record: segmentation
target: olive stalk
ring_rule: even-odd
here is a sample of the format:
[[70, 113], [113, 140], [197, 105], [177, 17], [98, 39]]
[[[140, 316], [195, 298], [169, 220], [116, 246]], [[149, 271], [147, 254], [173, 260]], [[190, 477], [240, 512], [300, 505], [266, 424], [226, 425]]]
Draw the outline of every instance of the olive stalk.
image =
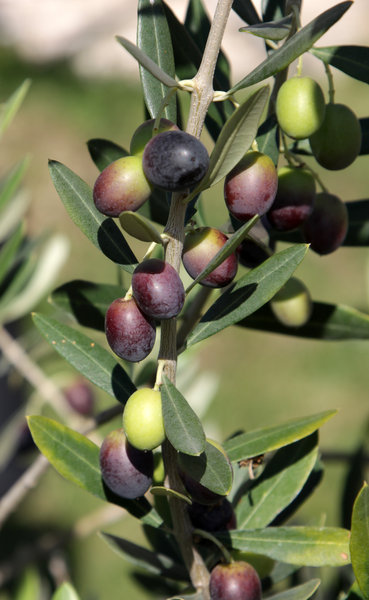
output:
[[[213, 84], [213, 78], [216, 64], [225, 28], [232, 6], [232, 0], [218, 0], [214, 16], [199, 70], [193, 80], [193, 86], [189, 116], [186, 131], [195, 137], [200, 138], [207, 111], [214, 95]], [[209, 600], [209, 572], [201, 556], [197, 551], [193, 543], [193, 530], [188, 514], [184, 509], [182, 501], [171, 497], [169, 501], [172, 516], [174, 531], [193, 585], [197, 591], [202, 593], [204, 600]], [[165, 258], [178, 272], [180, 267], [184, 238], [184, 223], [186, 207], [182, 200], [188, 194], [180, 193], [174, 193], [172, 199], [167, 224], [165, 229], [168, 239], [165, 249]], [[161, 323], [161, 343], [159, 353], [160, 369], [175, 385], [177, 361], [177, 320], [173, 318]], [[165, 442], [162, 447], [164, 463], [169, 487], [179, 491], [183, 491], [183, 486], [178, 473], [176, 452], [169, 442]]]

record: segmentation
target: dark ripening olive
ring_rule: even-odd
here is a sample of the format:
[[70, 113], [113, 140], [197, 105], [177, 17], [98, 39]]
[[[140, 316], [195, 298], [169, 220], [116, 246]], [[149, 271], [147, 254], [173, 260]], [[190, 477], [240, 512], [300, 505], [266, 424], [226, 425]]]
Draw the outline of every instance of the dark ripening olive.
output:
[[211, 571], [209, 585], [210, 596], [211, 600], [261, 600], [261, 584], [259, 576], [256, 570], [249, 563], [242, 561], [235, 561], [229, 564], [219, 564]]
[[93, 415], [95, 399], [91, 385], [84, 378], [79, 378], [66, 388], [63, 392], [66, 399], [71, 408], [78, 413], [85, 416]]
[[130, 145], [130, 155], [142, 155], [144, 151], [146, 145], [155, 134], [170, 130], [179, 130], [178, 126], [169, 120], [161, 117], [159, 124], [158, 129], [154, 130], [155, 119], [150, 119], [142, 123], [135, 131], [132, 137]]
[[339, 248], [345, 239], [348, 227], [348, 214], [347, 207], [343, 201], [335, 195], [324, 192], [317, 195], [315, 201], [313, 212], [303, 225], [302, 229], [305, 241], [311, 245], [311, 249], [321, 255], [329, 254]]
[[310, 145], [314, 156], [318, 163], [325, 168], [331, 170], [335, 170], [344, 169], [354, 162], [360, 151], [362, 135], [360, 124], [356, 116], [348, 106], [341, 104], [335, 104], [331, 103], [326, 106], [325, 117], [321, 126], [310, 138]]
[[[185, 238], [183, 250], [182, 259], [185, 268], [189, 275], [194, 279], [203, 271], [214, 257], [222, 248], [227, 241], [227, 236], [217, 229], [209, 227], [203, 227], [187, 233]], [[232, 253], [215, 269], [200, 282], [202, 285], [210, 287], [223, 287], [229, 284], [234, 278], [236, 274], [238, 265], [236, 253]]]
[[247, 153], [235, 167], [230, 172], [226, 177], [224, 188], [224, 196], [227, 207], [230, 213], [235, 217], [241, 221], [247, 221], [257, 214], [261, 216], [265, 214], [271, 206], [276, 195], [278, 182], [277, 173], [273, 162], [270, 157], [259, 152], [252, 151]]
[[306, 169], [298, 167], [285, 166], [278, 170], [278, 188], [276, 197], [272, 205], [267, 214], [268, 221], [273, 228], [279, 231], [289, 231], [301, 226], [311, 213], [316, 195], [314, 176]]
[[105, 438], [100, 449], [100, 466], [103, 480], [109, 489], [122, 498], [132, 499], [137, 498], [145, 494], [152, 484], [153, 468], [153, 456], [152, 452], [146, 452], [138, 450], [129, 444], [124, 434], [124, 430], [121, 428], [110, 432]]
[[133, 156], [126, 156], [115, 161], [108, 166], [101, 172], [96, 181], [93, 190], [93, 199], [96, 207], [102, 214], [112, 217], [118, 217], [121, 212], [126, 211], [136, 211], [149, 197], [151, 193], [151, 187], [144, 174], [142, 167], [142, 161], [141, 157]]
[[176, 270], [168, 263], [162, 260], [153, 258], [145, 260], [136, 267], [132, 277], [132, 288], [134, 297], [141, 310], [150, 317], [157, 319], [168, 319], [178, 315], [182, 308], [184, 303], [185, 295], [183, 284]]
[[142, 161], [144, 173], [151, 184], [157, 187], [170, 192], [185, 191], [199, 183], [204, 176], [208, 168], [209, 162], [209, 158], [208, 153], [205, 147], [197, 138], [183, 131], [167, 131], [158, 134], [151, 139], [146, 146], [143, 155]]
[[108, 342], [111, 348], [119, 357], [132, 362], [137, 362], [143, 360], [151, 351], [155, 343], [156, 331], [155, 322], [144, 314], [137, 305], [134, 298], [127, 299], [119, 298], [112, 302], [107, 311], [105, 319], [105, 331]]
[[206, 505], [192, 501], [192, 505], [188, 506], [188, 512], [192, 525], [196, 528], [210, 532], [214, 532], [222, 530], [230, 530], [236, 528], [236, 517], [231, 503], [225, 497], [217, 503], [213, 505]]
[[308, 77], [292, 77], [283, 83], [277, 94], [276, 105], [276, 114], [278, 122], [282, 130], [289, 136], [296, 139], [303, 139], [312, 135], [322, 124], [325, 112], [325, 102], [323, 93], [317, 82]]

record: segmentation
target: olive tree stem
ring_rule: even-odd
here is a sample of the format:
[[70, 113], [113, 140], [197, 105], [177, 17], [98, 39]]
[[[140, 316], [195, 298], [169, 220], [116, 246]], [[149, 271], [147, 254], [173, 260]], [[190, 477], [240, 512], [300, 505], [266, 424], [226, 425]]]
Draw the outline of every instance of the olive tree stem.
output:
[[[193, 80], [193, 88], [189, 116], [186, 131], [199, 139], [207, 112], [213, 97], [213, 77], [223, 35], [232, 5], [232, 0], [218, 0], [214, 16], [199, 70]], [[194, 588], [202, 593], [204, 600], [209, 600], [209, 573], [203, 560], [193, 544], [193, 529], [188, 515], [181, 500], [170, 498], [169, 502], [172, 516], [174, 533], [179, 545]], [[165, 249], [165, 260], [178, 271], [180, 267], [184, 237], [184, 224], [186, 207], [183, 201], [187, 194], [180, 193], [173, 194], [165, 233], [169, 236]], [[160, 379], [163, 372], [175, 385], [176, 378], [177, 356], [177, 322], [174, 318], [167, 321], [162, 321], [161, 328], [161, 341], [159, 355]], [[163, 445], [163, 458], [169, 487], [180, 491], [184, 489], [178, 473], [176, 451], [167, 440]]]

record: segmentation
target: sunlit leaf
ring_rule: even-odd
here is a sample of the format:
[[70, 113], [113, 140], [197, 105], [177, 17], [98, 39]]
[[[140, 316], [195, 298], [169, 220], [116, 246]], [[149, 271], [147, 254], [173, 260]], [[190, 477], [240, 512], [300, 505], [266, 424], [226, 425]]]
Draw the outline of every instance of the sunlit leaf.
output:
[[227, 456], [212, 443], [206, 441], [205, 450], [198, 456], [191, 456], [187, 454], [180, 453], [178, 458], [181, 469], [194, 479], [211, 491], [222, 496], [226, 496], [231, 489], [233, 477], [232, 468], [228, 460]]
[[273, 595], [269, 596], [269, 600], [306, 600], [312, 596], [320, 585], [320, 579], [312, 579], [299, 585], [283, 591]]
[[31, 79], [26, 79], [16, 90], [11, 96], [4, 104], [0, 105], [0, 138], [5, 131], [12, 121], [20, 107], [29, 88], [31, 83]]
[[294, 419], [290, 420], [283, 424], [266, 427], [238, 435], [226, 441], [224, 445], [225, 450], [228, 456], [231, 461], [238, 461], [256, 456], [282, 447], [295, 442], [309, 435], [318, 429], [328, 420], [338, 412], [334, 410], [328, 410], [320, 413], [301, 418]]
[[125, 211], [120, 214], [119, 219], [122, 228], [131, 236], [141, 241], [148, 242], [154, 242], [161, 245], [163, 242], [159, 232], [151, 222], [150, 220], [135, 212], [131, 211]]
[[369, 489], [367, 483], [365, 482], [355, 501], [353, 509], [352, 518], [350, 547], [351, 557], [353, 570], [359, 586], [365, 598], [369, 598]]

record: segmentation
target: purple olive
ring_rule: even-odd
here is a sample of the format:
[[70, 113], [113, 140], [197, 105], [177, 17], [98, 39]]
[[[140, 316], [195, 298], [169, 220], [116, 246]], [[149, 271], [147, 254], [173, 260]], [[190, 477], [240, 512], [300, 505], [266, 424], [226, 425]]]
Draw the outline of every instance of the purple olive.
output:
[[236, 528], [236, 517], [231, 503], [225, 498], [213, 505], [205, 505], [200, 503], [194, 502], [188, 508], [188, 513], [190, 517], [192, 525], [196, 528], [210, 532], [214, 532], [222, 530], [230, 530]]
[[[194, 280], [221, 249], [227, 241], [227, 236], [217, 229], [209, 227], [202, 227], [188, 233], [186, 235], [183, 249], [182, 260], [186, 270]], [[236, 274], [238, 265], [236, 253], [231, 253], [225, 260], [200, 282], [202, 285], [210, 287], [223, 287], [229, 284], [234, 278]]]
[[317, 195], [315, 201], [313, 212], [303, 225], [302, 229], [305, 241], [310, 243], [312, 250], [321, 255], [329, 254], [339, 248], [345, 239], [348, 227], [348, 213], [346, 204], [341, 199], [334, 195], [325, 192]]
[[107, 487], [122, 498], [133, 499], [144, 495], [150, 487], [152, 483], [153, 469], [153, 455], [151, 451], [144, 451], [138, 450], [129, 444], [124, 434], [123, 428], [111, 431], [105, 438], [100, 449], [100, 466], [103, 480]]
[[278, 170], [278, 188], [276, 197], [272, 205], [267, 214], [268, 221], [275, 230], [282, 231], [289, 231], [294, 229], [300, 227], [312, 212], [316, 194], [314, 177], [309, 170], [298, 167], [285, 166]]
[[229, 564], [218, 564], [211, 572], [209, 586], [210, 596], [211, 600], [261, 600], [261, 584], [259, 576], [256, 570], [249, 563], [242, 561], [235, 561]]
[[197, 138], [183, 131], [170, 130], [156, 135], [147, 144], [144, 151], [142, 161], [144, 173], [152, 185], [170, 192], [184, 191], [195, 186], [204, 177], [209, 165], [209, 157], [206, 148]]
[[113, 301], [107, 311], [105, 321], [105, 331], [108, 343], [112, 349], [119, 357], [132, 362], [137, 362], [143, 360], [151, 351], [155, 343], [156, 331], [155, 322], [142, 312], [138, 306], [134, 298], [126, 299], [120, 298]]
[[126, 211], [136, 211], [149, 197], [151, 193], [151, 187], [144, 174], [142, 167], [142, 161], [141, 157], [135, 156], [125, 156], [113, 162], [102, 171], [95, 182], [93, 190], [93, 199], [96, 207], [102, 214], [112, 217], [118, 217], [121, 212]]
[[160, 319], [168, 319], [177, 316], [183, 307], [185, 295], [183, 284], [176, 270], [168, 263], [162, 260], [153, 258], [145, 260], [136, 267], [132, 277], [132, 288], [134, 297], [138, 305], [143, 312], [151, 318]]
[[257, 214], [261, 216], [265, 214], [271, 206], [276, 195], [278, 182], [277, 173], [273, 162], [269, 156], [256, 151], [252, 151], [247, 153], [235, 167], [226, 176], [224, 188], [224, 198], [229, 211], [232, 215], [241, 221], [245, 222]]
[[84, 416], [88, 416], [93, 414], [95, 400], [91, 385], [84, 379], [79, 378], [70, 385], [64, 390], [64, 395], [68, 403], [74, 411]]

